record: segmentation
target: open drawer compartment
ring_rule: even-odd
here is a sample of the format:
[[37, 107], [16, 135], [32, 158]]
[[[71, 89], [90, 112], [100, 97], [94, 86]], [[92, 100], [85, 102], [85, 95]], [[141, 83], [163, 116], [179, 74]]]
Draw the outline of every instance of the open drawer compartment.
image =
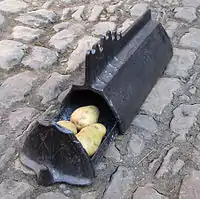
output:
[[[84, 185], [91, 184], [95, 176], [94, 167], [98, 162], [98, 161], [106, 150], [110, 143], [118, 132], [117, 121], [112, 111], [104, 99], [99, 94], [89, 90], [82, 89], [77, 87], [73, 87], [70, 93], [65, 98], [61, 109], [58, 115], [56, 115], [50, 123], [38, 123], [37, 125], [29, 135], [25, 142], [20, 158], [23, 164], [24, 164], [36, 172], [39, 184], [47, 185], [59, 182], [66, 182], [71, 184]], [[102, 141], [100, 146], [94, 155], [90, 157], [77, 139], [73, 132], [57, 124], [58, 121], [63, 120], [70, 120], [71, 113], [77, 108], [83, 106], [91, 105], [91, 104], [96, 106], [100, 110], [99, 121], [101, 123], [106, 127], [107, 132]]]

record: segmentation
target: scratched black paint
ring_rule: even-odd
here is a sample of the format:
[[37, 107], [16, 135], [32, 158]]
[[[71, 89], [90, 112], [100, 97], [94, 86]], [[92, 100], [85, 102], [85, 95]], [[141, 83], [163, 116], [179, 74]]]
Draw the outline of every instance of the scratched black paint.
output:
[[[86, 66], [85, 81], [84, 86], [77, 86], [73, 85], [71, 90], [63, 100], [62, 107], [58, 114], [50, 122], [38, 122], [35, 128], [31, 131], [24, 144], [20, 158], [22, 163], [35, 171], [39, 183], [43, 185], [50, 185], [59, 182], [63, 182], [76, 185], [87, 185], [91, 184], [95, 177], [95, 166], [101, 159], [109, 144], [114, 138], [116, 134], [125, 132], [129, 127], [133, 119], [158, 79], [163, 73], [172, 56], [172, 46], [169, 38], [161, 24], [152, 20], [150, 9], [123, 35], [108, 31], [93, 48], [87, 52], [85, 62]], [[72, 112], [77, 108], [86, 105], [96, 105], [100, 111], [100, 115], [99, 122], [103, 123], [107, 129], [106, 135], [103, 140], [97, 152], [90, 158], [72, 132], [56, 124], [56, 122], [62, 119], [69, 119]]]

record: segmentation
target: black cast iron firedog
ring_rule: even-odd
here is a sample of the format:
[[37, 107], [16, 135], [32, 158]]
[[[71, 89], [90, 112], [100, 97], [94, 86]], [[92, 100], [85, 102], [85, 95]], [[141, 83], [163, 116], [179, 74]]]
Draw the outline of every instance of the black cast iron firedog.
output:
[[[92, 49], [87, 52], [85, 63], [86, 67], [85, 82], [84, 86], [77, 86], [73, 85], [71, 90], [62, 102], [62, 107], [58, 114], [47, 124], [38, 122], [36, 126], [30, 133], [25, 141], [20, 157], [21, 162], [25, 165], [34, 170], [37, 175], [38, 183], [44, 185], [50, 185], [57, 182], [63, 182], [76, 185], [87, 185], [91, 184], [95, 177], [95, 166], [99, 161], [116, 134], [125, 132], [129, 127], [134, 117], [135, 117], [146, 98], [157, 81], [162, 75], [172, 56], [172, 46], [169, 38], [161, 24], [151, 19], [151, 12], [149, 9], [124, 35], [108, 32], [100, 40]], [[107, 132], [97, 152], [90, 158], [72, 132], [56, 124], [57, 121], [70, 118], [71, 113], [79, 106], [94, 105], [98, 107], [100, 111], [100, 115], [99, 122], [106, 126]]]

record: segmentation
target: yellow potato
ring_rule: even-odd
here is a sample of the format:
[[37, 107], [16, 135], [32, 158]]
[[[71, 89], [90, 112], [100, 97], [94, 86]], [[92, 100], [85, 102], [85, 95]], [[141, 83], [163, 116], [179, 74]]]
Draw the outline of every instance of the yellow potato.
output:
[[85, 107], [81, 107], [75, 110], [72, 114], [70, 118], [70, 121], [74, 123], [79, 130], [91, 124], [96, 123], [98, 122], [99, 114], [99, 109], [95, 106], [83, 106]]
[[102, 140], [106, 133], [106, 129], [105, 126], [99, 123], [95, 123], [83, 128], [76, 136], [79, 141], [82, 145], [84, 149], [85, 149], [89, 156], [92, 156], [97, 150], [100, 145]]
[[76, 127], [72, 122], [64, 120], [62, 120], [56, 123], [63, 127], [71, 131], [75, 134], [77, 134], [77, 128]]

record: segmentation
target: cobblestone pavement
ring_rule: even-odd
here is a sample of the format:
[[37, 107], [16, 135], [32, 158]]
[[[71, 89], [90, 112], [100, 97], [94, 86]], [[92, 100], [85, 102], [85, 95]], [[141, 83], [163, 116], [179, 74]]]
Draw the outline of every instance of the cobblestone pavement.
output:
[[[31, 0], [0, 0], [0, 117], [1, 121], [0, 130], [0, 199], [21, 199], [26, 198], [47, 199], [102, 199], [200, 199], [200, 136], [199, 132], [200, 124], [200, 20], [200, 0], [126, 0], [122, 1], [112, 0]], [[140, 15], [148, 8], [152, 9], [154, 19], [158, 20], [163, 24], [172, 40], [174, 47], [174, 56], [164, 75], [158, 82], [142, 107], [140, 113], [134, 120], [126, 135], [118, 136], [112, 144], [101, 162], [97, 167], [97, 177], [93, 185], [86, 187], [75, 187], [63, 184], [58, 184], [48, 187], [38, 186], [33, 172], [22, 166], [18, 158], [20, 149], [29, 129], [39, 117], [53, 110], [56, 105], [62, 100], [70, 84], [75, 81], [81, 83], [83, 79], [83, 64], [85, 53], [98, 39], [98, 35], [109, 29], [123, 31], [127, 29], [134, 21]]]

